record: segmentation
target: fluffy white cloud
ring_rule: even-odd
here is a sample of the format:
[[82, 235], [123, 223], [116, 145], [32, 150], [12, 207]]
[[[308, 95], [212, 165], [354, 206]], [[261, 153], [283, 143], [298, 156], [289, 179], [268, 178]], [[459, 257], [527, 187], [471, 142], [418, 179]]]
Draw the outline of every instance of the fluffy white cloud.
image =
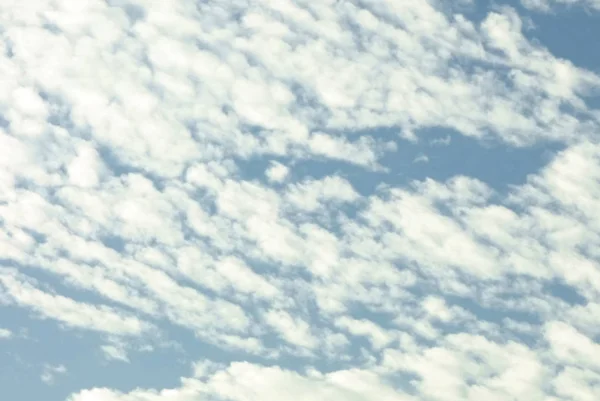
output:
[[352, 319], [344, 316], [336, 320], [335, 325], [346, 330], [350, 333], [356, 336], [363, 336], [367, 337], [375, 349], [380, 349], [386, 346], [394, 339], [393, 336], [388, 333], [376, 324], [369, 320], [360, 320]]
[[353, 203], [360, 197], [349, 182], [342, 178], [335, 176], [328, 176], [321, 180], [310, 180], [301, 183], [290, 185], [285, 194], [286, 199], [291, 206], [308, 212], [313, 211], [330, 203], [334, 204]]
[[84, 187], [92, 187], [97, 186], [106, 168], [97, 151], [88, 145], [83, 145], [77, 150], [77, 155], [67, 167], [67, 171], [69, 182], [74, 185]]
[[287, 342], [293, 345], [309, 349], [309, 350], [315, 348], [317, 344], [317, 338], [312, 334], [310, 325], [300, 317], [295, 318], [287, 312], [283, 310], [270, 310], [264, 314], [264, 321], [270, 326]]
[[266, 171], [265, 174], [269, 180], [269, 181], [274, 182], [281, 182], [285, 180], [289, 173], [289, 168], [281, 163], [276, 162], [272, 162], [272, 163]]
[[83, 391], [70, 397], [68, 401], [94, 401], [98, 400], [115, 401], [161, 400], [166, 399], [174, 401], [202, 401], [206, 400], [259, 401], [311, 400], [322, 401], [336, 399], [355, 401], [370, 400], [374, 398], [385, 401], [412, 401], [413, 397], [396, 392], [392, 384], [382, 380], [376, 375], [368, 371], [358, 370], [341, 371], [329, 374], [312, 371], [307, 376], [275, 367], [267, 367], [244, 363], [234, 363], [226, 369], [213, 371], [201, 378], [185, 378], [180, 388], [158, 391], [141, 389], [125, 394], [102, 388]]

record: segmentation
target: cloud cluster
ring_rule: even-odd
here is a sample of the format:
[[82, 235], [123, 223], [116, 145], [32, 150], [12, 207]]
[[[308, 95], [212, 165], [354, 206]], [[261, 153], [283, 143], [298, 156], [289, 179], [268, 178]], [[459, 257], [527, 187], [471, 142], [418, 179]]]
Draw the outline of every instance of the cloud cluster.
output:
[[[0, 6], [0, 163], [0, 304], [24, 308], [32, 318], [53, 320], [66, 331], [100, 335], [98, 346], [107, 360], [130, 362], [141, 344], [155, 345], [168, 338], [172, 327], [186, 330], [237, 362], [210, 361], [174, 390], [123, 390], [98, 388], [74, 392], [68, 401], [233, 400], [332, 400], [590, 400], [598, 398], [600, 312], [600, 154], [598, 113], [585, 102], [600, 86], [600, 77], [554, 55], [522, 34], [522, 19], [512, 8], [499, 8], [475, 23], [438, 1], [190, 1], [112, 0], [108, 1], [24, 0]], [[379, 185], [373, 193], [360, 192], [345, 167], [359, 168], [367, 174], [399, 173], [384, 163], [400, 138], [421, 142], [424, 128], [450, 129], [455, 134], [517, 147], [558, 141], [564, 148], [545, 166], [505, 194], [474, 178], [457, 175], [445, 181], [427, 179], [404, 186]], [[451, 136], [442, 136], [430, 143], [452, 147]], [[68, 368], [48, 368], [48, 381]], [[319, 165], [336, 166], [323, 173]]]
[[268, 368], [245, 363], [236, 363], [226, 369], [211, 372], [200, 377], [185, 379], [180, 388], [160, 391], [138, 390], [128, 394], [123, 394], [107, 389], [86, 390], [72, 396], [68, 401], [92, 401], [96, 400], [117, 401], [159, 400], [168, 399], [174, 401], [233, 400], [260, 400], [269, 401], [294, 399], [299, 400], [313, 400], [322, 401], [334, 399], [357, 401], [369, 400], [375, 398], [387, 401], [410, 401], [412, 397], [398, 394], [390, 383], [383, 381], [374, 374], [363, 370], [355, 370], [341, 371], [330, 374], [323, 374], [317, 371], [311, 371], [307, 376], [277, 368]]

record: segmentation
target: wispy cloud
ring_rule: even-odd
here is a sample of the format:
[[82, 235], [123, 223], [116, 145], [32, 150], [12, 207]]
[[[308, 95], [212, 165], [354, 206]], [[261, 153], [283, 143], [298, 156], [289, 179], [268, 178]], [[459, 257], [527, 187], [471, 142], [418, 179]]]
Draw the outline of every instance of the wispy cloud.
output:
[[429, 162], [429, 158], [427, 155], [423, 154], [419, 154], [413, 161], [413, 163], [427, 163]]
[[50, 385], [54, 384], [57, 376], [63, 375], [67, 373], [67, 370], [64, 365], [51, 365], [45, 364], [43, 370], [43, 372], [40, 378], [45, 384]]

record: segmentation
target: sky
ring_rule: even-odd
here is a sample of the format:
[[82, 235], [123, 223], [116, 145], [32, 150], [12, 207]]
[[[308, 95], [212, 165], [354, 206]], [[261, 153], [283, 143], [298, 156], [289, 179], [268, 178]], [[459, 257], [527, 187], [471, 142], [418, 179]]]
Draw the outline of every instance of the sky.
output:
[[0, 3], [0, 400], [14, 401], [597, 401], [600, 397], [600, 50], [600, 0], [166, 0], [5, 0]]

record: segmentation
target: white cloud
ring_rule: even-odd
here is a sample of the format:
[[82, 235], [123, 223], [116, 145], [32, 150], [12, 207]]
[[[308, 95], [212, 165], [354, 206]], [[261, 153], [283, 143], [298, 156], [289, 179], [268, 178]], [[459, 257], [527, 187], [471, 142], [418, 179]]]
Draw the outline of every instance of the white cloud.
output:
[[366, 167], [377, 168], [376, 161], [378, 157], [374, 148], [374, 142], [371, 138], [363, 137], [358, 141], [354, 142], [350, 142], [344, 139], [336, 138], [324, 133], [317, 132], [311, 135], [309, 146], [310, 151], [317, 155], [327, 157], [336, 160], [341, 160], [362, 165]]
[[394, 340], [394, 336], [369, 320], [358, 320], [349, 318], [344, 316], [336, 320], [335, 325], [346, 330], [350, 333], [356, 336], [364, 336], [368, 338], [376, 349], [381, 349]]
[[66, 374], [68, 369], [63, 365], [51, 365], [45, 364], [43, 370], [43, 372], [40, 378], [45, 384], [50, 385], [54, 384], [57, 376]]
[[265, 299], [271, 299], [282, 295], [277, 288], [263, 277], [252, 270], [241, 260], [234, 258], [227, 258], [217, 262], [215, 268], [218, 273], [233, 287], [236, 292], [247, 294], [252, 294]]
[[272, 162], [270, 166], [265, 173], [269, 181], [274, 182], [281, 182], [285, 180], [289, 173], [289, 168], [281, 163], [276, 162]]
[[8, 329], [0, 328], [0, 339], [9, 339], [13, 337], [13, 335], [14, 335], [12, 331]]
[[437, 138], [430, 140], [430, 144], [433, 146], [446, 146], [450, 145], [451, 141], [451, 137], [452, 136], [448, 135], [444, 137]]
[[7, 301], [30, 309], [45, 318], [52, 318], [72, 328], [91, 330], [122, 335], [138, 335], [151, 327], [148, 323], [135, 317], [103, 305], [94, 305], [82, 303], [63, 296], [46, 293], [35, 287], [19, 274], [5, 269], [0, 271], [0, 283]]
[[115, 342], [113, 344], [109, 344], [101, 346], [101, 350], [107, 360], [111, 361], [110, 360], [126, 362], [130, 362], [125, 346], [121, 343]]
[[348, 181], [338, 176], [328, 176], [320, 180], [309, 180], [296, 184], [289, 185], [285, 195], [286, 199], [292, 206], [307, 212], [314, 211], [330, 203], [334, 204], [352, 203], [357, 200], [360, 196]]
[[311, 332], [311, 327], [300, 317], [295, 317], [283, 310], [270, 310], [264, 314], [264, 321], [270, 326], [281, 336], [283, 340], [293, 345], [309, 349], [309, 350], [315, 348], [317, 344], [317, 338], [315, 338]]
[[558, 396], [561, 397], [574, 400], [591, 401], [596, 399], [599, 395], [599, 391], [597, 383], [600, 377], [597, 373], [592, 371], [569, 367], [567, 367], [559, 374], [553, 385]]
[[103, 164], [104, 164], [95, 149], [91, 147], [83, 145], [77, 150], [77, 155], [69, 165], [68, 164], [67, 170], [69, 181], [71, 184], [87, 188], [97, 186], [106, 168]]
[[428, 296], [422, 302], [424, 310], [433, 317], [442, 321], [450, 321], [453, 317], [453, 313], [448, 307], [443, 299], [436, 297], [432, 296]]
[[545, 396], [543, 384], [549, 372], [539, 359], [536, 354], [522, 345], [513, 343], [499, 344], [488, 341], [485, 337], [463, 334], [448, 335], [441, 346], [425, 349], [415, 353], [402, 354], [395, 351], [388, 352], [384, 358], [384, 368], [393, 371], [407, 371], [415, 374], [420, 378], [414, 382], [422, 398], [434, 400], [456, 400], [465, 399], [474, 401], [483, 397], [496, 400], [505, 400], [523, 397], [534, 400], [543, 400]]
[[413, 163], [427, 163], [429, 162], [429, 158], [427, 155], [423, 154], [419, 154], [413, 161]]
[[67, 401], [92, 401], [100, 399], [110, 401], [124, 401], [145, 400], [152, 401], [167, 398], [174, 401], [213, 399], [217, 400], [248, 401], [264, 401], [309, 400], [322, 401], [334, 399], [357, 401], [376, 399], [384, 401], [412, 401], [413, 397], [396, 392], [392, 385], [382, 380], [377, 376], [367, 371], [357, 370], [342, 371], [325, 374], [316, 371], [307, 376], [275, 367], [267, 367], [244, 363], [235, 363], [225, 369], [220, 369], [203, 379], [185, 378], [180, 388], [159, 391], [139, 389], [127, 394], [101, 388], [83, 391], [71, 396]]
[[569, 325], [563, 322], [558, 322], [554, 321], [547, 324], [545, 328], [545, 336], [550, 344], [550, 348], [557, 358], [563, 362], [580, 367], [584, 367], [591, 368], [596, 370], [600, 369], [600, 345], [587, 337]]

